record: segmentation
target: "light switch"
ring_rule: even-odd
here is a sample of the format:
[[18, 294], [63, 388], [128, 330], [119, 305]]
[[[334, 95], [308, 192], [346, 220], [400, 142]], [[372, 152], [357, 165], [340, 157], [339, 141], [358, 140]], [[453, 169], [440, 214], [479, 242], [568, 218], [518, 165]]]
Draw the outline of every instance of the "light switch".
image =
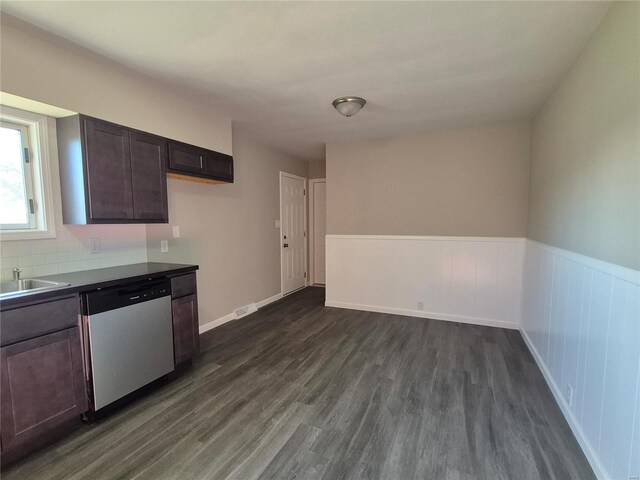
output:
[[179, 238], [180, 236], [180, 231], [179, 226], [173, 226], [172, 230], [173, 234], [173, 238]]
[[276, 219], [275, 222], [275, 228], [280, 228], [280, 219]]
[[161, 253], [165, 253], [168, 252], [168, 240], [162, 240], [160, 245], [161, 251]]

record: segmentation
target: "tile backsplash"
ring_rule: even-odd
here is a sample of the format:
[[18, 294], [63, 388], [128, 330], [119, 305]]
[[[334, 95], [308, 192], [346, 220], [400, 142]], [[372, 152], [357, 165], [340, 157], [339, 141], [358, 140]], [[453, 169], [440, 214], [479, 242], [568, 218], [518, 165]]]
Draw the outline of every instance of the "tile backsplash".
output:
[[[51, 239], [16, 241], [0, 241], [0, 281], [12, 279], [12, 269], [16, 267], [21, 268], [23, 278], [33, 277], [137, 263], [147, 261], [146, 231], [144, 225], [58, 225], [56, 229], [56, 238]], [[92, 239], [99, 239], [99, 252], [93, 252], [91, 247]]]

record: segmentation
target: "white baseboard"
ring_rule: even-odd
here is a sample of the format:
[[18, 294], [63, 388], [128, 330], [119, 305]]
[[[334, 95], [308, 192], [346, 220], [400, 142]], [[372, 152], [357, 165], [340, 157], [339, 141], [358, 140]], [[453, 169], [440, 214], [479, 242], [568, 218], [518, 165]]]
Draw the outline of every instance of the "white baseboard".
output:
[[608, 479], [610, 478], [601, 464], [595, 450], [590, 443], [576, 418], [542, 359], [540, 354], [524, 329], [521, 329], [522, 336], [544, 377], [553, 395], [573, 433], [584, 453], [598, 479]]
[[515, 323], [511, 323], [498, 320], [489, 319], [478, 317], [465, 316], [461, 315], [439, 313], [379, 306], [327, 301], [324, 306], [375, 312], [400, 315], [462, 323], [511, 329], [519, 329], [519, 325]]
[[[230, 313], [210, 322], [199, 326], [199, 334], [201, 334], [212, 329], [229, 322], [235, 320], [235, 313]], [[265, 306], [282, 298], [283, 296], [281, 292], [275, 295], [266, 299], [260, 301], [255, 303], [258, 309], [259, 309]]]
[[278, 293], [278, 294], [263, 300], [256, 303], [258, 309], [263, 307], [280, 299], [284, 297], [282, 293]]
[[212, 321], [205, 324], [199, 326], [199, 333], [201, 334], [207, 331], [229, 322], [235, 320], [235, 313], [231, 313]]

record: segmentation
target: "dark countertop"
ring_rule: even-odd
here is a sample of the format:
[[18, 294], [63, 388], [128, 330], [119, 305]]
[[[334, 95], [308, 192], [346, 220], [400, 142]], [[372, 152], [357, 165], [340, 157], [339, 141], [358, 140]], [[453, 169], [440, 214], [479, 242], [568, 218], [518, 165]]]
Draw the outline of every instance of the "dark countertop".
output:
[[69, 286], [61, 287], [36, 293], [27, 292], [8, 298], [0, 300], [0, 310], [4, 310], [56, 297], [74, 294], [149, 278], [155, 278], [165, 276], [170, 277], [188, 273], [198, 270], [198, 265], [149, 262], [113, 267], [66, 273], [40, 277], [37, 279], [56, 281], [70, 284]]

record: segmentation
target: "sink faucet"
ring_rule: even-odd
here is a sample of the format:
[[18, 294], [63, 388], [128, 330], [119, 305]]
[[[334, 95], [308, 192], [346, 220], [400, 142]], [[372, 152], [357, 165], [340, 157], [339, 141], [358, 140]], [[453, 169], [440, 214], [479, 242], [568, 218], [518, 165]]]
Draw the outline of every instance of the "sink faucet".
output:
[[20, 280], [20, 276], [22, 272], [23, 271], [19, 268], [14, 268], [13, 270], [12, 268], [13, 279], [16, 280]]

